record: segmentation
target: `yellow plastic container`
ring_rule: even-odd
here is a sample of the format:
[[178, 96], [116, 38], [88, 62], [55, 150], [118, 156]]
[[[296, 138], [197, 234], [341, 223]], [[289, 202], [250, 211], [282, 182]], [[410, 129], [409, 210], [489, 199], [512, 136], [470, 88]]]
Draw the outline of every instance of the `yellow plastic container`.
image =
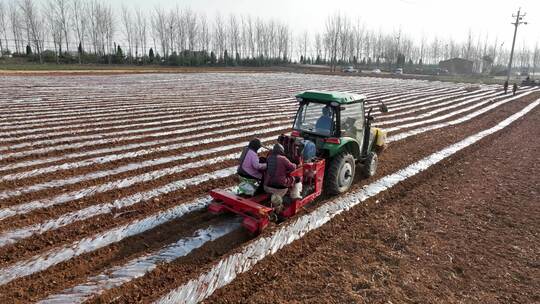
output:
[[386, 145], [387, 132], [383, 130], [378, 128], [374, 128], [374, 129], [376, 132], [376, 143], [375, 141], [376, 146], [382, 147]]

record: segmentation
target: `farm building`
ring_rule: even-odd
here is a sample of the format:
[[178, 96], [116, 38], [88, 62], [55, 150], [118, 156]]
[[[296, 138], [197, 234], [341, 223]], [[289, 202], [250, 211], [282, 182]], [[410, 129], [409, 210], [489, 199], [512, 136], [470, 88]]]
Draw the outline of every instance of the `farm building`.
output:
[[468, 59], [456, 58], [446, 60], [442, 61], [439, 62], [439, 68], [448, 70], [450, 74], [472, 74], [473, 72], [473, 65], [474, 67], [473, 61], [467, 60]]

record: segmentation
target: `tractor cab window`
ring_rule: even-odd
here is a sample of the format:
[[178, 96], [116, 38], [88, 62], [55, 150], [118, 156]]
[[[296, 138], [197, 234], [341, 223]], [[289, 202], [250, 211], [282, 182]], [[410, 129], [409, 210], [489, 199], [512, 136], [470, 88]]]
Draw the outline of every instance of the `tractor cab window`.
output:
[[334, 118], [335, 114], [332, 107], [324, 104], [309, 102], [311, 103], [304, 103], [299, 110], [295, 123], [294, 127], [295, 129], [309, 132], [324, 136], [330, 136], [333, 134], [334, 126]]
[[342, 136], [351, 137], [360, 140], [363, 138], [364, 114], [364, 107], [363, 103], [356, 103], [354, 104], [348, 104], [344, 106], [345, 110], [341, 110], [340, 121]]

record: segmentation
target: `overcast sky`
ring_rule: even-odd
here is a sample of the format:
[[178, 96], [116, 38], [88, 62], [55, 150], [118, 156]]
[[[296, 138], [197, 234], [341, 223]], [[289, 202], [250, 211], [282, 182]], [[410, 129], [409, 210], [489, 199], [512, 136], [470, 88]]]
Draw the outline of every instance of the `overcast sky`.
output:
[[520, 27], [518, 34], [518, 46], [525, 41], [532, 47], [540, 38], [540, 0], [398, 0], [242, 0], [108, 0], [118, 6], [122, 4], [150, 9], [155, 6], [168, 7], [189, 7], [200, 13], [206, 13], [210, 18], [218, 12], [225, 16], [231, 13], [273, 18], [290, 24], [297, 34], [307, 30], [311, 32], [322, 30], [327, 16], [336, 12], [342, 12], [355, 19], [359, 18], [369, 28], [376, 30], [381, 29], [386, 32], [400, 31], [418, 39], [423, 35], [430, 37], [435, 35], [451, 37], [459, 41], [465, 40], [470, 28], [476, 35], [489, 33], [490, 41], [496, 37], [505, 42], [505, 46], [510, 45], [513, 33], [512, 13], [516, 13], [519, 7], [528, 14], [524, 19], [530, 23]]

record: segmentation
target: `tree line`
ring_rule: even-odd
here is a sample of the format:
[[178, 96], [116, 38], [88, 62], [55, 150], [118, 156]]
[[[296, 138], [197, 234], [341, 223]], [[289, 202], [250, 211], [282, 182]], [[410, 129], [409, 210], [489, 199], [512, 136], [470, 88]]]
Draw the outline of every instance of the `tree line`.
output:
[[[360, 21], [339, 13], [328, 16], [322, 31], [295, 33], [288, 24], [273, 20], [267, 20], [247, 15], [217, 15], [210, 20], [205, 14], [177, 6], [171, 9], [156, 7], [150, 10], [124, 6], [116, 10], [105, 0], [0, 0], [0, 49], [2, 53], [17, 56], [29, 56], [40, 62], [75, 63], [110, 63], [188, 65], [269, 65], [296, 62], [307, 64], [329, 64], [334, 71], [338, 65], [351, 64], [368, 67], [395, 67], [435, 65], [442, 60], [457, 57], [473, 60], [476, 72], [492, 72], [505, 69], [509, 58], [509, 49], [496, 37], [476, 35], [470, 30], [465, 41], [436, 37], [415, 39], [401, 30], [390, 33], [371, 29]], [[523, 47], [516, 49], [515, 66], [523, 69], [535, 69], [540, 60], [539, 48], [537, 44], [533, 49]]]

